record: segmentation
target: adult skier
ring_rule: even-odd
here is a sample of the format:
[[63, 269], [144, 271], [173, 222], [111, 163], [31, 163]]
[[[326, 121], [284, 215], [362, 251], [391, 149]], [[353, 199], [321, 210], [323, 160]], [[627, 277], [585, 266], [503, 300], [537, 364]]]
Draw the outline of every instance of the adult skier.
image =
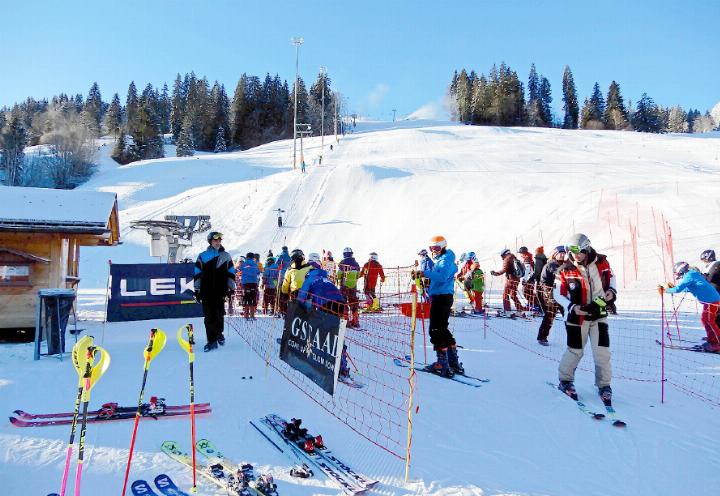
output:
[[503, 266], [501, 271], [496, 271], [492, 270], [491, 275], [496, 276], [505, 275], [506, 279], [502, 298], [504, 311], [509, 312], [511, 309], [510, 302], [511, 298], [515, 305], [517, 311], [524, 311], [525, 309], [519, 299], [517, 294], [520, 277], [518, 275], [516, 264], [516, 258], [509, 249], [505, 248], [499, 253], [503, 261]]
[[276, 305], [277, 289], [279, 274], [278, 264], [272, 256], [266, 260], [266, 265], [262, 275], [263, 287], [263, 314], [274, 314]]
[[[583, 355], [583, 350], [590, 337], [595, 367], [595, 384], [604, 403], [609, 404], [612, 398], [611, 379], [612, 379], [610, 345], [606, 305], [616, 299], [615, 279], [606, 256], [598, 253], [592, 247], [589, 238], [580, 232], [569, 237], [566, 246], [567, 258], [556, 274], [553, 296], [557, 303], [564, 308], [567, 337], [567, 347], [559, 365], [559, 389], [572, 397], [577, 397], [574, 382], [575, 371]], [[608, 289], [605, 291], [603, 280], [606, 276], [609, 280]]]
[[430, 282], [429, 290], [430, 298], [430, 316], [429, 333], [437, 358], [436, 362], [427, 367], [438, 375], [451, 378], [455, 373], [463, 374], [464, 370], [458, 356], [456, 342], [449, 328], [449, 317], [453, 302], [454, 290], [454, 277], [457, 271], [454, 252], [447, 248], [447, 240], [441, 236], [433, 236], [430, 241], [429, 249], [435, 260], [434, 266], [430, 271], [417, 273], [421, 277], [426, 277]]
[[235, 291], [235, 275], [236, 271], [231, 256], [227, 253], [222, 245], [222, 233], [214, 231], [207, 234], [208, 248], [199, 254], [195, 263], [193, 279], [196, 300], [202, 303], [207, 342], [203, 350], [207, 352], [217, 348], [218, 344], [224, 345], [225, 341], [224, 334], [225, 298], [230, 296]]
[[337, 283], [341, 291], [347, 302], [347, 310], [349, 314], [347, 317], [348, 322], [347, 326], [356, 328], [360, 326], [359, 321], [358, 300], [357, 293], [357, 282], [360, 270], [360, 266], [353, 256], [353, 249], [347, 246], [343, 251], [343, 260], [338, 264]]
[[321, 264], [323, 269], [327, 272], [329, 278], [335, 283], [335, 276], [337, 268], [337, 265], [334, 259], [331, 251], [324, 251], [323, 259]]
[[720, 353], [720, 294], [715, 288], [699, 271], [690, 267], [688, 263], [682, 261], [675, 264], [673, 272], [678, 285], [659, 286], [658, 289], [661, 294], [665, 292], [673, 294], [686, 291], [694, 295], [703, 305], [701, 320], [707, 335], [707, 341], [701, 345], [703, 350], [707, 352]]
[[298, 301], [302, 303], [307, 309], [314, 308], [340, 316], [344, 313], [345, 298], [337, 287], [331, 281], [328, 274], [325, 270], [317, 268], [313, 268], [308, 273], [298, 294]]
[[248, 253], [245, 262], [242, 266], [242, 271], [241, 282], [243, 289], [243, 296], [244, 318], [247, 320], [255, 320], [255, 313], [257, 306], [258, 282], [261, 271], [253, 253]]
[[559, 308], [553, 297], [553, 290], [556, 274], [558, 270], [565, 260], [566, 252], [565, 247], [561, 245], [556, 247], [552, 252], [550, 261], [545, 264], [537, 281], [537, 290], [539, 297], [539, 301], [544, 314], [538, 331], [537, 340], [540, 345], [549, 346], [548, 336]]
[[383, 268], [378, 259], [378, 254], [375, 252], [370, 252], [368, 261], [363, 265], [358, 278], [364, 278], [364, 292], [368, 307], [372, 307], [373, 310], [380, 311], [380, 305], [378, 300], [376, 303], [376, 287], [379, 278], [381, 284], [385, 283], [385, 276]]
[[709, 249], [704, 251], [703, 251], [700, 257], [701, 261], [703, 261], [705, 265], [702, 271], [705, 276], [707, 281], [720, 293], [720, 261], [716, 260], [715, 250]]
[[307, 274], [313, 267], [312, 265], [304, 263], [304, 255], [303, 251], [299, 249], [294, 249], [291, 254], [291, 265], [285, 274], [281, 290], [282, 294], [285, 295], [285, 301], [296, 298], [297, 294], [301, 287]]

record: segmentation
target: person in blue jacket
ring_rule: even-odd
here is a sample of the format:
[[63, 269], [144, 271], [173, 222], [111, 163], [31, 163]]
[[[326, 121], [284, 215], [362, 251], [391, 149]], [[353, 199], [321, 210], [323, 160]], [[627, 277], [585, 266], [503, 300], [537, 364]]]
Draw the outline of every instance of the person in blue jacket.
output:
[[222, 233], [214, 231], [208, 234], [207, 238], [209, 245], [207, 249], [199, 254], [195, 263], [193, 279], [196, 300], [202, 304], [206, 331], [207, 343], [204, 347], [204, 351], [207, 352], [217, 348], [219, 344], [224, 345], [225, 339], [223, 333], [224, 329], [225, 299], [235, 291], [235, 277], [236, 271], [231, 256], [227, 253], [222, 245]]
[[676, 263], [673, 270], [677, 285], [668, 284], [668, 288], [662, 285], [657, 288], [661, 294], [665, 292], [673, 294], [686, 291], [694, 295], [703, 305], [703, 310], [701, 316], [701, 321], [706, 331], [707, 341], [701, 345], [704, 351], [715, 353], [720, 353], [720, 294], [697, 269], [691, 268], [687, 262], [682, 261]]
[[247, 253], [246, 260], [241, 267], [241, 282], [243, 289], [243, 298], [244, 316], [246, 320], [255, 320], [255, 314], [257, 305], [258, 283], [260, 275], [260, 270], [253, 253]]
[[266, 259], [266, 265], [264, 269], [262, 277], [263, 285], [263, 313], [268, 314], [274, 314], [275, 312], [277, 293], [277, 287], [279, 279], [279, 272], [278, 265], [274, 257], [271, 256]]
[[437, 356], [437, 361], [427, 367], [428, 369], [444, 377], [452, 377], [455, 373], [463, 374], [464, 370], [458, 358], [456, 342], [449, 328], [449, 316], [453, 304], [454, 288], [454, 276], [458, 269], [455, 260], [455, 253], [448, 249], [446, 239], [440, 235], [431, 238], [429, 248], [435, 259], [434, 267], [428, 272], [421, 271], [418, 275], [429, 280], [428, 292], [430, 296], [430, 316], [429, 335]]
[[298, 294], [297, 300], [307, 309], [316, 308], [326, 312], [342, 316], [344, 312], [344, 308], [345, 298], [337, 287], [331, 281], [327, 272], [322, 269], [315, 268], [309, 271]]

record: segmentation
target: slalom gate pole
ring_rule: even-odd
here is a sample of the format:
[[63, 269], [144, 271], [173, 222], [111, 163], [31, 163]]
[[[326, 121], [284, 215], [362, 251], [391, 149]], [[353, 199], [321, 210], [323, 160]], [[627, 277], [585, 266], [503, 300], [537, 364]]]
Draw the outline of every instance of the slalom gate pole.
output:
[[665, 333], [666, 323], [665, 318], [664, 295], [664, 290], [661, 294], [661, 331], [662, 335], [661, 340], [662, 345], [661, 348], [661, 403], [664, 403], [665, 383]]
[[[82, 404], [83, 412], [79, 440], [78, 456], [74, 496], [80, 496], [82, 472], [84, 460], [84, 455], [85, 437], [87, 425], [88, 408], [90, 397], [90, 392], [92, 388], [109, 367], [110, 361], [109, 355], [102, 347], [90, 346], [87, 349], [86, 360], [80, 365], [84, 365], [85, 371], [83, 375], [84, 387], [83, 385]], [[96, 354], [100, 353], [100, 358], [97, 364], [94, 364]]]
[[408, 379], [409, 387], [409, 394], [407, 416], [408, 421], [407, 436], [405, 474], [405, 482], [409, 481], [411, 457], [412, 435], [412, 424], [413, 402], [415, 371], [415, 336], [417, 311], [418, 295], [417, 291], [412, 293], [412, 306], [411, 333], [409, 373]]
[[[191, 446], [195, 447], [196, 439], [195, 425], [194, 378], [194, 371], [193, 369], [195, 356], [193, 348], [194, 344], [193, 324], [187, 324], [178, 330], [177, 337], [179, 345], [188, 353], [190, 386], [190, 402], [191, 424]], [[190, 492], [197, 493], [196, 468], [196, 450], [192, 449], [192, 462], [193, 484]], [[183, 339], [183, 331], [187, 329], [188, 340]]]
[[85, 363], [87, 359], [88, 349], [93, 343], [94, 338], [91, 336], [83, 336], [73, 347], [71, 354], [73, 365], [78, 375], [78, 390], [75, 403], [75, 407], [71, 425], [71, 431], [67, 449], [64, 469], [61, 482], [60, 495], [65, 496], [66, 488], [73, 448], [77, 427], [77, 422], [80, 410], [81, 401], [85, 383], [84, 379], [85, 371]]
[[123, 485], [122, 496], [125, 496], [129, 474], [134, 448], [139, 421], [141, 414], [143, 403], [144, 392], [149, 368], [151, 362], [164, 347], [166, 342], [166, 335], [162, 330], [154, 328], [150, 330], [150, 335], [148, 344], [144, 351], [144, 372], [139, 396], [138, 407], [136, 413], [128, 458]]

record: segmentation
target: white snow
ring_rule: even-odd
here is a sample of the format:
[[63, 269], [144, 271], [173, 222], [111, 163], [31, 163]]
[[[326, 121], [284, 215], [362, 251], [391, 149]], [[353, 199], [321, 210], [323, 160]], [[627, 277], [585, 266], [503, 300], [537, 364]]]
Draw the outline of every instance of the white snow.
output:
[[[142, 373], [142, 350], [150, 327], [162, 327], [171, 338], [183, 321], [101, 324], [108, 262], [149, 262], [148, 235], [128, 228], [132, 220], [161, 218], [167, 214], [210, 214], [213, 228], [224, 233], [224, 245], [232, 253], [277, 251], [284, 244], [311, 252], [352, 246], [360, 261], [376, 250], [385, 266], [410, 264], [431, 235], [443, 234], [455, 252], [476, 251], [486, 272], [498, 265], [500, 248], [545, 245], [548, 252], [573, 231], [586, 232], [600, 252], [607, 253], [625, 288], [621, 295], [657, 314], [657, 298], [637, 288], [651, 288], [663, 280], [663, 263], [656, 229], [663, 215], [673, 229], [676, 257], [694, 262], [705, 247], [720, 249], [720, 135], [650, 135], [635, 133], [465, 126], [438, 121], [416, 120], [394, 122], [362, 122], [330, 152], [328, 136], [322, 167], [309, 165], [307, 175], [292, 170], [292, 140], [272, 143], [248, 151], [146, 161], [122, 166], [105, 165], [79, 191], [117, 192], [124, 245], [114, 248], [83, 248], [81, 264], [81, 325], [103, 342], [114, 362], [93, 393], [92, 405], [107, 401], [134, 404]], [[660, 403], [658, 383], [615, 380], [616, 406], [629, 427], [622, 431], [581, 416], [568, 400], [552, 392], [544, 382], [556, 378], [556, 363], [521, 349], [468, 319], [454, 319], [453, 326], [467, 370], [493, 381], [474, 391], [422, 373], [418, 380], [419, 411], [414, 420], [413, 483], [403, 484], [402, 465], [346, 428], [261, 362], [232, 331], [225, 348], [212, 354], [199, 353], [196, 364], [197, 400], [212, 402], [214, 413], [198, 421], [199, 434], [214, 440], [232, 459], [250, 461], [275, 475], [282, 495], [338, 494], [322, 477], [299, 482], [286, 474], [292, 463], [253, 431], [247, 421], [270, 412], [303, 418], [309, 426], [321, 426], [326, 443], [364, 472], [382, 480], [377, 494], [492, 495], [715, 495], [720, 466], [717, 409], [668, 387], [665, 405]], [[31, 345], [0, 345], [0, 410], [56, 411], [72, 409], [76, 377], [68, 360], [33, 362]], [[7, 494], [46, 494], [58, 488], [69, 429], [63, 426], [20, 430], [7, 423], [0, 427], [0, 476]], [[84, 494], [120, 491], [132, 426], [131, 422], [89, 426]], [[190, 444], [187, 420], [141, 421], [131, 477], [151, 479], [163, 470], [187, 490], [189, 474], [158, 451], [164, 438]], [[170, 404], [187, 400], [187, 357], [172, 340], [151, 367], [147, 393], [165, 396]], [[622, 242], [629, 242], [629, 221], [639, 229], [638, 280], [623, 261]], [[591, 374], [578, 371], [578, 391], [597, 407]], [[310, 165], [320, 152], [320, 137], [304, 140], [306, 162]], [[551, 335], [552, 351], [562, 350], [564, 333], [558, 321]], [[284, 229], [276, 229], [275, 208], [285, 208]], [[201, 318], [193, 322], [204, 344]], [[193, 257], [206, 243], [196, 238]], [[219, 494], [205, 484], [200, 494]], [[592, 368], [589, 351], [582, 364]]]
[[88, 190], [78, 191], [41, 188], [27, 188], [0, 186], [0, 220], [13, 221], [28, 221], [58, 223], [82, 223], [106, 225], [110, 216], [115, 199], [114, 193], [100, 192]]

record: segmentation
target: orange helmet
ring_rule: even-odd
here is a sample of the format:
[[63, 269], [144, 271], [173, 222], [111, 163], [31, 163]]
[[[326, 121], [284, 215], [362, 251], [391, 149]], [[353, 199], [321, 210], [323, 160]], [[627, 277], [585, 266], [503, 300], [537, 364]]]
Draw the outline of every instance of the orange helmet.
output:
[[433, 236], [430, 240], [429, 247], [431, 251], [440, 251], [447, 246], [447, 240], [442, 236]]

